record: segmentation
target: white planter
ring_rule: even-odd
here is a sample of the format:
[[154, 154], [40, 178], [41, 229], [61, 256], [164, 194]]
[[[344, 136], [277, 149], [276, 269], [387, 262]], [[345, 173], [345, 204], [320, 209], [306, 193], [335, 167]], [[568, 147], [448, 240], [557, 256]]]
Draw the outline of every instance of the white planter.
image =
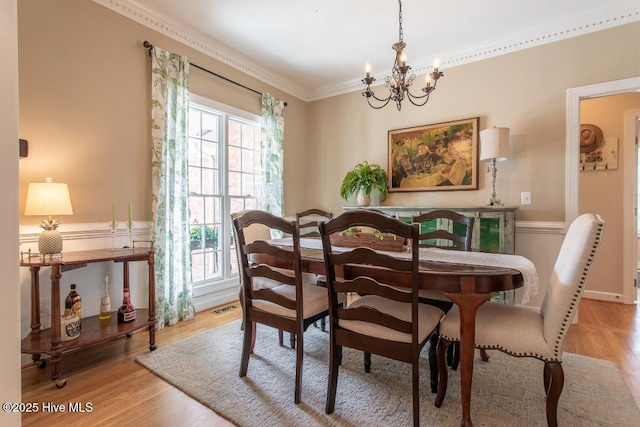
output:
[[373, 188], [370, 193], [370, 205], [373, 206], [381, 206], [382, 199], [380, 190], [376, 188]]
[[364, 190], [363, 189], [359, 189], [357, 193], [356, 202], [358, 206], [368, 206], [370, 203], [370, 196], [365, 194]]

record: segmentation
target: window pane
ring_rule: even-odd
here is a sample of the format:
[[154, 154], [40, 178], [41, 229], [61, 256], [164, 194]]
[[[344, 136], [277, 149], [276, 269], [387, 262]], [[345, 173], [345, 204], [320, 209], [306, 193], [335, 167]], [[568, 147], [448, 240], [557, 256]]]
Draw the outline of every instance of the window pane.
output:
[[202, 119], [201, 136], [203, 140], [212, 141], [218, 141], [218, 128], [219, 116], [208, 113], [202, 113]]
[[244, 210], [245, 209], [244, 198], [233, 198], [233, 196], [230, 200], [230, 211], [231, 213], [240, 212]]
[[242, 185], [241, 176], [243, 174], [236, 172], [231, 172], [231, 170], [228, 174], [228, 180], [229, 194], [237, 196], [243, 195], [242, 190], [241, 183]]
[[193, 138], [189, 138], [188, 159], [188, 165], [199, 166], [201, 161], [201, 143], [199, 139]]
[[253, 150], [242, 150], [242, 171], [245, 172], [250, 173], [254, 173], [255, 163], [254, 165], [255, 153]]
[[200, 138], [201, 120], [201, 113], [199, 110], [191, 108], [189, 112], [189, 127], [188, 136], [193, 137]]
[[205, 200], [205, 211], [204, 222], [208, 225], [212, 225], [219, 222], [218, 218], [216, 218], [214, 205], [215, 203], [215, 198], [207, 197]]
[[241, 171], [241, 149], [237, 147], [229, 147], [228, 152], [228, 167], [229, 171]]
[[193, 195], [189, 197], [190, 222], [190, 224], [204, 224], [204, 197], [197, 197]]
[[261, 205], [258, 199], [262, 180], [260, 128], [259, 123], [252, 123], [243, 118], [235, 118], [222, 111], [192, 104], [190, 108], [189, 145], [189, 196], [192, 267], [192, 279], [197, 286], [207, 286], [237, 276], [237, 261], [229, 221], [230, 213], [250, 209], [259, 209]]
[[228, 142], [230, 146], [241, 146], [241, 128], [240, 123], [236, 122], [237, 121], [230, 120], [228, 124], [228, 129], [229, 134], [228, 138]]
[[216, 170], [210, 169], [201, 169], [203, 185], [202, 183], [202, 193], [205, 194], [216, 194], [216, 195], [220, 193], [217, 178], [218, 174]]
[[244, 148], [253, 149], [254, 149], [254, 140], [255, 128], [247, 125], [243, 125], [242, 128], [242, 144]]
[[255, 176], [251, 174], [242, 174], [242, 191], [244, 195], [246, 195], [255, 196], [255, 192], [254, 183]]
[[204, 167], [214, 168], [218, 168], [218, 153], [219, 147], [218, 143], [204, 141], [202, 144], [202, 152], [201, 159], [203, 168]]
[[201, 183], [201, 169], [196, 167], [188, 167], [189, 179], [189, 194], [202, 194]]

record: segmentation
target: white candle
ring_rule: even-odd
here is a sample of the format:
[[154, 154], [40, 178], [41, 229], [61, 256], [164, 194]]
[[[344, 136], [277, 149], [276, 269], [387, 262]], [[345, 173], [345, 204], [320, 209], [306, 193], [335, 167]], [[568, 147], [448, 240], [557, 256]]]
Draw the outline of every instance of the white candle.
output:
[[131, 200], [129, 200], [128, 209], [128, 227], [130, 231], [132, 227], [132, 205]]

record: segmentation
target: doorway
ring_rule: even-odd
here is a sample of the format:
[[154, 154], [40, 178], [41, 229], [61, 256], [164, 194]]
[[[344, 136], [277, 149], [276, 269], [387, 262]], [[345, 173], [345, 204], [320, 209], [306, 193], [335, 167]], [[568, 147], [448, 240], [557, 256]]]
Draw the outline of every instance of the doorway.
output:
[[[566, 123], [567, 137], [566, 143], [565, 208], [565, 220], [568, 224], [579, 215], [578, 184], [579, 179], [580, 104], [581, 100], [629, 92], [640, 92], [640, 78], [636, 77], [575, 88], [567, 89], [567, 119]], [[636, 285], [637, 275], [637, 221], [636, 210], [637, 180], [637, 157], [633, 155], [628, 155], [619, 160], [623, 170], [623, 176], [622, 229], [622, 269], [622, 302], [626, 304], [634, 304], [637, 297]], [[636, 124], [640, 113], [640, 109], [625, 111], [623, 138], [620, 143], [624, 145], [624, 153], [635, 153]]]

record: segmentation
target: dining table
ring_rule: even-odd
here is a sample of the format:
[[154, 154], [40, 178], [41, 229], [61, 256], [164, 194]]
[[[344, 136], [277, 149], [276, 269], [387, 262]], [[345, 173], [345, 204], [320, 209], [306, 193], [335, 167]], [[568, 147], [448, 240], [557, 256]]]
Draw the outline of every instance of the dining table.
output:
[[[460, 361], [461, 403], [462, 415], [461, 426], [472, 426], [471, 413], [471, 399], [475, 341], [475, 319], [478, 308], [498, 292], [511, 291], [522, 288], [522, 303], [527, 303], [539, 290], [538, 274], [534, 265], [528, 258], [519, 255], [451, 250], [436, 248], [420, 248], [419, 288], [440, 291], [460, 307]], [[325, 275], [324, 256], [321, 239], [317, 238], [300, 238], [300, 246], [303, 271]], [[343, 266], [342, 271], [336, 271], [337, 275], [347, 278], [352, 278], [362, 274], [373, 275], [380, 280], [387, 280], [395, 286], [411, 287], [411, 275], [395, 275], [385, 277], [385, 270], [362, 267]], [[294, 245], [291, 238], [271, 239], [271, 243], [284, 247], [290, 247]], [[408, 258], [412, 255], [407, 251], [391, 252], [397, 258]], [[332, 251], [341, 251], [341, 247], [333, 246]]]

